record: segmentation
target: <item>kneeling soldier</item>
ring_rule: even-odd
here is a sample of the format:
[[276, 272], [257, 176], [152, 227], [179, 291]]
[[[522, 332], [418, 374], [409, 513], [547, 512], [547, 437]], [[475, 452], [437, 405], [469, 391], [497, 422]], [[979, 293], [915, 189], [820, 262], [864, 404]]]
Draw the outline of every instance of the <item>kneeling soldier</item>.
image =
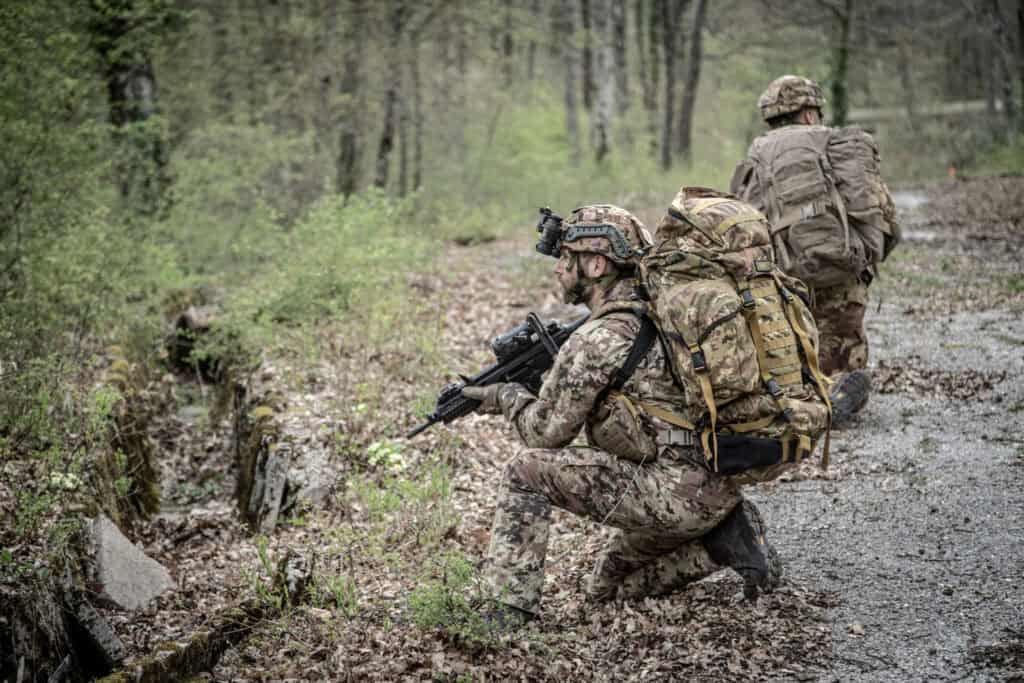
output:
[[[755, 507], [741, 496], [741, 484], [751, 479], [712, 472], [694, 436], [648, 414], [639, 419], [618, 396], [670, 410], [683, 399], [671, 373], [664, 347], [644, 316], [646, 304], [637, 297], [636, 265], [643, 250], [651, 244], [651, 235], [632, 214], [613, 205], [598, 205], [579, 208], [562, 225], [554, 273], [567, 303], [588, 305], [592, 316], [563, 345], [537, 396], [516, 383], [466, 388], [463, 394], [482, 401], [478, 412], [505, 414], [526, 447], [506, 465], [493, 525], [485, 573], [503, 607], [490, 616], [502, 625], [523, 623], [537, 614], [541, 597], [552, 505], [615, 528], [614, 536], [597, 560], [587, 587], [590, 597], [597, 600], [662, 595], [728, 566], [744, 579], [744, 594], [751, 599], [775, 586], [779, 573], [777, 557], [765, 540], [764, 525]], [[586, 432], [588, 447], [569, 447], [582, 429]]]

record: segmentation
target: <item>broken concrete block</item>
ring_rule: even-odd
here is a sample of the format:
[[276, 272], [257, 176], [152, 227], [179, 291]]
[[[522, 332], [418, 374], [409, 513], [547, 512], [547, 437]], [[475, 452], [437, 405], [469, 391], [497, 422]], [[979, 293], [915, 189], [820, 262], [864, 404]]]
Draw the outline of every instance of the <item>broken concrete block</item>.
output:
[[95, 581], [98, 587], [99, 599], [125, 610], [134, 610], [143, 607], [159, 594], [175, 585], [168, 571], [158, 562], [149, 557], [123, 535], [118, 527], [106, 516], [101, 515], [94, 520], [91, 526], [93, 544], [96, 550], [95, 559]]

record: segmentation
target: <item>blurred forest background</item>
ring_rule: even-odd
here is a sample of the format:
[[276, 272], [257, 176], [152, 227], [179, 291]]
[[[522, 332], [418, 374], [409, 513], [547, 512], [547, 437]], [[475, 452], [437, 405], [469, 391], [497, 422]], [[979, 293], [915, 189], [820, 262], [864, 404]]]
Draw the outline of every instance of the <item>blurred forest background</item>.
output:
[[[223, 0], [211, 3], [188, 0], [5, 0], [0, 6], [0, 451], [4, 459], [28, 455], [70, 472], [106, 438], [102, 420], [116, 401], [87, 379], [100, 369], [160, 373], [167, 313], [213, 299], [225, 308], [223, 340], [249, 348], [296, 347], [297, 331], [322, 321], [378, 315], [393, 321], [410, 301], [406, 274], [432, 267], [440, 245], [520, 235], [525, 251], [538, 206], [564, 211], [587, 201], [611, 201], [635, 210], [663, 206], [683, 183], [726, 187], [733, 166], [762, 127], [755, 102], [770, 80], [786, 72], [817, 78], [827, 90], [830, 122], [861, 124], [877, 134], [890, 183], [946, 178], [950, 174], [1019, 171], [1024, 167], [1024, 0], [507, 0]], [[37, 492], [20, 507], [19, 528], [27, 530], [60, 492]]]

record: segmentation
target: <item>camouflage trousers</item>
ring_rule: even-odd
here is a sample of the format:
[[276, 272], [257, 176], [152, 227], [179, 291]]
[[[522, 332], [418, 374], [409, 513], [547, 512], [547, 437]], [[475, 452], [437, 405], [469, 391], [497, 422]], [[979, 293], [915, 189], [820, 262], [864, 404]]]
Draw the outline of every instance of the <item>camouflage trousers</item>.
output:
[[819, 360], [823, 373], [832, 376], [867, 367], [868, 343], [864, 326], [864, 318], [868, 295], [868, 287], [857, 279], [849, 282], [825, 288], [814, 288], [812, 312], [818, 326], [819, 338]]
[[507, 464], [492, 529], [485, 576], [500, 601], [536, 614], [541, 597], [552, 505], [614, 528], [613, 538], [598, 557], [587, 587], [590, 597], [598, 600], [664, 594], [718, 570], [699, 539], [722, 520], [741, 499], [738, 482], [681, 459], [673, 450], [664, 450], [656, 462], [639, 465], [593, 448], [579, 447], [556, 450], [526, 448]]

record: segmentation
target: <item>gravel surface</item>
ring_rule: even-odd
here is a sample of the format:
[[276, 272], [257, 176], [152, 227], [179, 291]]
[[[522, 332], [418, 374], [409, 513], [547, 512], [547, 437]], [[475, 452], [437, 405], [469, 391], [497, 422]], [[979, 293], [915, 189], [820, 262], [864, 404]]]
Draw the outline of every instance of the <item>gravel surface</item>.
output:
[[[996, 281], [1021, 276], [1019, 212], [1015, 239], [986, 244], [929, 219], [923, 193], [908, 193], [901, 204], [914, 206], [905, 223], [917, 227], [901, 249], [912, 254], [909, 261], [889, 270], [896, 281], [885, 288], [885, 303], [870, 310], [867, 322], [876, 390], [855, 425], [833, 435], [833, 461], [838, 478], [790, 482], [755, 494], [773, 530], [772, 538], [786, 562], [789, 580], [836, 592], [839, 604], [830, 612], [834, 652], [819, 680], [849, 681], [1024, 680], [1024, 346], [1024, 328], [1018, 294], [1008, 305], [988, 308], [982, 302], [948, 315], [916, 314], [919, 293], [900, 287], [901, 273], [920, 264], [934, 266], [950, 255], [969, 253], [970, 271], [937, 273], [934, 297], [946, 300], [962, 277]], [[932, 192], [947, 197], [947, 187]], [[952, 190], [970, 193], [970, 185]]]

